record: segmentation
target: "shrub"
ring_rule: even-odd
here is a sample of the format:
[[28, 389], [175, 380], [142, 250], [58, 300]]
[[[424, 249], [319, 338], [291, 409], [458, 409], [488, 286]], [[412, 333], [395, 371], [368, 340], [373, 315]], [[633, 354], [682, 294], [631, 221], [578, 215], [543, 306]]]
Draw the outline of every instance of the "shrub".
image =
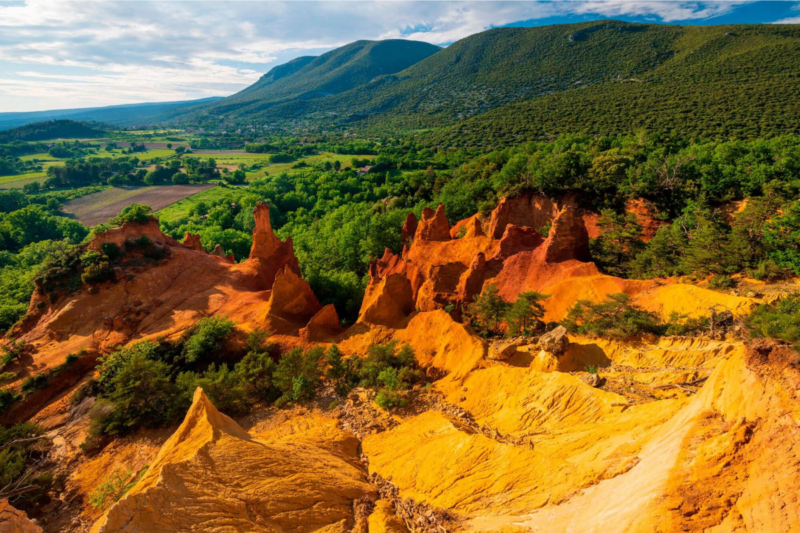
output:
[[800, 347], [800, 293], [795, 293], [772, 303], [759, 305], [745, 320], [750, 337], [755, 338], [771, 338], [783, 340], [792, 343], [796, 349]]
[[239, 362], [235, 365], [235, 370], [244, 385], [245, 391], [249, 397], [259, 400], [272, 401], [276, 400], [282, 393], [275, 384], [274, 380], [274, 376], [277, 366], [271, 357], [268, 352], [251, 351]]
[[695, 335], [709, 329], [710, 327], [710, 321], [708, 317], [690, 317], [673, 312], [670, 316], [666, 324], [665, 334], [672, 336], [680, 336]]
[[154, 218], [150, 206], [139, 204], [131, 204], [123, 209], [117, 216], [111, 219], [111, 225], [120, 226], [128, 222], [133, 222], [143, 224]]
[[608, 296], [605, 301], [597, 303], [585, 300], [579, 300], [570, 310], [562, 324], [572, 333], [594, 336], [601, 336], [621, 340], [628, 339], [643, 333], [650, 333], [661, 334], [663, 329], [655, 315], [633, 304], [629, 295], [624, 293], [616, 293]]
[[33, 391], [42, 389], [46, 388], [49, 384], [49, 378], [47, 374], [41, 374], [29, 377], [22, 383], [21, 388], [22, 392], [26, 394]]
[[123, 256], [123, 252], [116, 243], [105, 243], [101, 245], [103, 254], [107, 257], [109, 261], [115, 261]]
[[68, 354], [65, 359], [65, 363], [66, 365], [70, 365], [79, 359], [80, 355], [81, 354], [77, 354], [73, 353], [72, 354]]
[[279, 362], [274, 373], [274, 383], [282, 394], [276, 405], [285, 405], [289, 403], [307, 400], [313, 398], [322, 373], [321, 364], [324, 352], [321, 348], [313, 348], [304, 352], [299, 348], [294, 348], [284, 355]]
[[361, 359], [353, 358], [347, 360], [343, 359], [342, 354], [337, 345], [333, 344], [328, 350], [326, 354], [326, 362], [328, 367], [326, 373], [326, 377], [332, 384], [337, 394], [344, 397], [359, 381], [358, 363]]
[[599, 367], [595, 365], [591, 365], [586, 367], [586, 372], [590, 373], [591, 374], [598, 374], [599, 368]]
[[188, 333], [188, 337], [185, 341], [182, 357], [185, 363], [193, 364], [211, 359], [214, 355], [222, 349], [225, 342], [234, 330], [235, 326], [233, 322], [222, 316], [213, 316], [201, 319]]
[[4, 412], [15, 402], [20, 399], [20, 395], [17, 393], [11, 390], [3, 388], [4, 389], [0, 389], [0, 413]]
[[130, 469], [124, 471], [116, 470], [90, 494], [89, 501], [96, 510], [103, 510], [120, 499], [143, 477], [149, 466], [145, 466], [135, 477]]
[[176, 413], [175, 402], [179, 395], [175, 386], [170, 379], [170, 366], [160, 361], [148, 360], [144, 352], [136, 352], [120, 363], [107, 386], [109, 390], [107, 397], [113, 406], [112, 410], [97, 419], [95, 432], [101, 435], [122, 435], [143, 426], [156, 427], [174, 421]]
[[220, 411], [234, 415], [245, 414], [251, 409], [247, 397], [247, 393], [244, 381], [241, 374], [229, 369], [228, 364], [221, 364], [218, 369], [213, 363], [205, 372], [199, 375], [192, 372], [181, 373], [176, 382], [186, 401], [182, 402], [188, 407], [190, 398], [197, 387], [201, 387], [210, 400]]
[[[8, 427], [0, 427], [0, 486], [3, 492], [3, 496], [10, 499], [21, 498], [30, 502], [34, 501], [45, 492], [53, 480], [52, 476], [42, 471], [40, 464], [47, 454], [50, 446], [49, 440], [43, 437], [44, 431], [34, 423], [27, 422]], [[21, 488], [25, 488], [23, 496], [13, 494]]]
[[7, 383], [16, 379], [17, 375], [16, 373], [12, 372], [2, 372], [4, 373], [0, 373], [0, 385]]
[[735, 281], [731, 277], [727, 275], [714, 275], [709, 281], [709, 288], [717, 290], [723, 289], [727, 289], [731, 288], [735, 285]]
[[4, 367], [7, 366], [18, 358], [21, 354], [25, 346], [25, 341], [22, 340], [16, 341], [11, 340], [2, 346], [3, 351], [3, 355], [0, 359], [0, 366]]

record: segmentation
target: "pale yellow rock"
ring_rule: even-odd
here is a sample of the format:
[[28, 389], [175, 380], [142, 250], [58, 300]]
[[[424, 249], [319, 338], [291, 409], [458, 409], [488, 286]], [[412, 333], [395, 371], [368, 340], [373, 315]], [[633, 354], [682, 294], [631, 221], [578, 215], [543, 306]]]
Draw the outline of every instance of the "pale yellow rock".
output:
[[[143, 532], [152, 533], [182, 531], [224, 532], [241, 531], [283, 532], [340, 531], [353, 522], [353, 500], [366, 496], [375, 497], [375, 489], [365, 482], [363, 472], [354, 465], [354, 461], [347, 461], [310, 442], [307, 438], [263, 440], [253, 438], [231, 419], [217, 411], [200, 388], [195, 393], [193, 404], [181, 426], [165, 444], [142, 480], [95, 524], [93, 532]], [[332, 429], [328, 426], [316, 434], [321, 439]]]

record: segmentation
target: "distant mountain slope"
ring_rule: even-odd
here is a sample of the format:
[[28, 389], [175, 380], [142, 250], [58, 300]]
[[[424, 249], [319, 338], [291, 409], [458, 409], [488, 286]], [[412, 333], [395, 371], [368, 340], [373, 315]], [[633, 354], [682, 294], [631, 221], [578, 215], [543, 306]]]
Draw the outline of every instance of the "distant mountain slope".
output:
[[218, 97], [197, 100], [174, 102], [131, 104], [92, 108], [52, 110], [48, 111], [12, 113], [0, 113], [0, 130], [18, 127], [33, 123], [51, 120], [67, 119], [90, 122], [95, 121], [120, 126], [146, 125], [159, 123], [167, 120], [191, 107], [217, 101]]
[[424, 42], [401, 40], [358, 41], [314, 58], [303, 57], [273, 69], [252, 86], [241, 92], [205, 107], [204, 111], [213, 115], [227, 115], [231, 117], [252, 116], [276, 104], [296, 100], [306, 100], [338, 94], [369, 82], [375, 78], [396, 73], [438, 52], [441, 48]]
[[15, 141], [37, 141], [57, 139], [94, 138], [103, 136], [106, 133], [90, 124], [68, 120], [56, 120], [31, 124], [17, 128], [0, 132], [0, 143], [5, 143]]
[[763, 25], [759, 26], [685, 27], [675, 44], [672, 57], [640, 78], [615, 78], [591, 87], [573, 89], [497, 108], [429, 136], [429, 143], [489, 148], [567, 132], [599, 134], [629, 133], [640, 129], [677, 133], [682, 136], [713, 138], [753, 138], [800, 132], [800, 26]]
[[735, 122], [737, 130], [774, 134], [796, 127], [800, 107], [793, 104], [800, 86], [800, 27], [792, 25], [682, 26], [601, 21], [544, 27], [493, 29], [464, 39], [394, 75], [329, 97], [294, 101], [268, 107], [251, 106], [239, 116], [261, 120], [305, 119], [332, 122], [345, 121], [371, 129], [424, 128], [447, 126], [475, 117], [438, 137], [440, 141], [457, 143], [464, 133], [473, 136], [476, 141], [489, 132], [504, 143], [526, 136], [566, 131], [621, 132], [636, 126], [714, 135]]

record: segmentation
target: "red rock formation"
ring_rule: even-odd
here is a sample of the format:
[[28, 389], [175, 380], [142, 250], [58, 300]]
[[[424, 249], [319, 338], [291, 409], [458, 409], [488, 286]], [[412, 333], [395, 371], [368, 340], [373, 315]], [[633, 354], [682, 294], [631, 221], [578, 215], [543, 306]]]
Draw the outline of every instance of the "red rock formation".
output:
[[401, 231], [401, 242], [404, 244], [410, 243], [413, 239], [416, 233], [418, 225], [417, 219], [413, 212], [408, 214], [405, 221]]
[[457, 292], [460, 301], [464, 304], [468, 304], [472, 302], [475, 296], [481, 293], [483, 284], [486, 274], [486, 264], [485, 255], [481, 252], [479, 252], [466, 272], [464, 273], [459, 281]]
[[652, 204], [646, 200], [641, 198], [627, 200], [625, 211], [635, 215], [638, 223], [642, 229], [642, 234], [641, 241], [646, 242], [653, 238], [658, 228], [665, 224], [665, 222], [654, 218], [655, 210]]
[[525, 250], [531, 250], [542, 244], [544, 239], [538, 232], [528, 228], [522, 228], [512, 224], [508, 224], [500, 240], [500, 255], [506, 257]]
[[204, 249], [201, 243], [201, 239], [199, 234], [192, 234], [187, 231], [182, 242], [184, 245], [195, 250], [204, 251]]
[[414, 299], [410, 281], [405, 273], [394, 273], [379, 277], [373, 277], [370, 281], [365, 294], [358, 321], [368, 323], [395, 327], [401, 325], [409, 314], [414, 310]]
[[340, 324], [338, 314], [333, 304], [329, 304], [321, 308], [311, 319], [306, 326], [300, 332], [300, 336], [305, 340], [309, 342], [318, 342], [328, 340], [342, 333], [343, 329]]
[[440, 204], [435, 212], [429, 208], [425, 208], [422, 213], [422, 220], [420, 220], [415, 235], [415, 240], [434, 241], [446, 241], [450, 240], [450, 227], [445, 214], [444, 205]]
[[277, 273], [272, 286], [266, 308], [268, 330], [288, 334], [295, 333], [304, 325], [319, 311], [321, 307], [309, 284], [287, 266], [286, 266]]
[[100, 252], [104, 244], [110, 243], [118, 246], [119, 248], [124, 249], [126, 242], [138, 239], [145, 236], [158, 246], [168, 245], [175, 246], [179, 243], [170, 237], [163, 234], [156, 219], [151, 219], [143, 224], [135, 222], [129, 222], [120, 227], [110, 229], [95, 235], [88, 246], [89, 249]]
[[450, 229], [450, 235], [452, 239], [459, 238], [468, 238], [485, 235], [480, 218], [480, 214], [476, 214], [466, 219], [460, 221]]
[[263, 288], [270, 288], [278, 272], [286, 266], [299, 275], [300, 271], [298, 263], [293, 250], [293, 244], [290, 237], [282, 242], [274, 233], [271, 226], [268, 204], [259, 201], [253, 212], [255, 220], [255, 226], [253, 234], [253, 242], [247, 263], [249, 267], [255, 270], [263, 283]]
[[537, 230], [553, 220], [559, 211], [558, 205], [549, 198], [539, 195], [522, 195], [511, 199], [503, 198], [492, 213], [489, 225], [489, 235], [496, 239], [500, 239], [503, 235], [508, 224], [512, 224], [522, 227], [528, 227]]
[[582, 219], [577, 213], [575, 208], [566, 205], [554, 220], [546, 244], [545, 262], [554, 263], [570, 260], [589, 261], [590, 257], [588, 232]]

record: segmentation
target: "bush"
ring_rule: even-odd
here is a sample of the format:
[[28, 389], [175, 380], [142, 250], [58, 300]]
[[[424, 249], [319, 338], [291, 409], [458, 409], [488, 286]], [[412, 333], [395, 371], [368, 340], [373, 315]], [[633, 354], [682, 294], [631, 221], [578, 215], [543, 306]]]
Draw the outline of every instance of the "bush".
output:
[[22, 383], [21, 388], [22, 392], [26, 394], [33, 391], [42, 389], [46, 388], [49, 384], [49, 379], [48, 375], [44, 374], [40, 374], [38, 375], [29, 377]]
[[105, 384], [108, 391], [106, 396], [113, 406], [112, 410], [97, 417], [93, 433], [101, 435], [122, 435], [143, 426], [156, 427], [173, 422], [180, 413], [176, 407], [176, 401], [180, 396], [176, 387], [170, 380], [170, 366], [164, 362], [147, 359], [145, 352], [138, 351], [116, 366], [114, 375]]
[[321, 348], [313, 348], [304, 352], [299, 348], [293, 348], [281, 358], [274, 373], [274, 383], [282, 394], [276, 405], [285, 405], [289, 403], [308, 400], [313, 398], [322, 373], [321, 365], [324, 352]]
[[710, 321], [708, 317], [696, 317], [692, 318], [673, 312], [670, 316], [666, 324], [665, 334], [671, 336], [686, 336], [695, 335], [710, 329]]
[[251, 351], [235, 366], [235, 370], [242, 382], [244, 383], [245, 391], [249, 397], [257, 400], [274, 401], [281, 395], [281, 393], [274, 381], [274, 376], [277, 366], [267, 351]]
[[193, 364], [211, 359], [218, 352], [222, 349], [225, 342], [234, 330], [235, 326], [233, 322], [222, 316], [214, 316], [201, 319], [188, 333], [188, 339], [186, 337], [182, 356], [185, 363]]
[[770, 338], [783, 340], [792, 343], [796, 349], [800, 348], [800, 293], [795, 293], [772, 303], [759, 305], [745, 320], [750, 337], [755, 338]]
[[118, 216], [111, 219], [111, 225], [120, 226], [128, 222], [133, 222], [143, 224], [154, 218], [150, 206], [139, 204], [131, 204], [123, 209]]
[[[27, 422], [8, 427], [0, 427], [0, 482], [4, 495], [11, 500], [23, 500], [23, 503], [33, 503], [49, 489], [53, 481], [53, 475], [41, 470], [41, 462], [45, 459], [50, 447], [50, 439], [43, 438], [44, 432], [39, 426], [33, 423]], [[21, 494], [13, 494], [19, 489], [27, 489]], [[15, 506], [20, 506], [18, 502], [13, 502]]]
[[130, 469], [124, 471], [116, 470], [90, 494], [89, 501], [95, 510], [102, 511], [120, 499], [143, 477], [149, 466], [145, 466], [135, 477]]
[[0, 366], [5, 367], [9, 365], [12, 362], [18, 359], [22, 352], [25, 346], [25, 341], [22, 340], [16, 341], [11, 340], [2, 346], [3, 351], [3, 355], [0, 359]]
[[189, 400], [197, 387], [201, 387], [210, 400], [220, 411], [232, 415], [239, 415], [247, 413], [251, 407], [247, 397], [247, 390], [241, 374], [229, 369], [228, 365], [222, 364], [218, 368], [213, 363], [203, 374], [199, 375], [192, 372], [182, 373], [177, 380], [177, 385], [186, 399], [185, 404], [189, 405]]
[[731, 288], [735, 286], [735, 282], [730, 276], [726, 275], [714, 275], [709, 281], [709, 288], [717, 290], [727, 289]]
[[633, 304], [629, 295], [624, 293], [616, 293], [608, 296], [605, 301], [598, 303], [580, 299], [570, 310], [562, 324], [572, 333], [593, 336], [599, 336], [622, 340], [631, 338], [644, 333], [662, 334], [663, 330], [657, 316]]
[[17, 375], [16, 373], [12, 372], [2, 372], [4, 373], [0, 373], [0, 385], [7, 383], [16, 379]]
[[0, 389], [0, 413], [4, 413], [13, 403], [20, 399], [20, 395], [17, 393], [11, 390], [3, 388], [4, 389]]

